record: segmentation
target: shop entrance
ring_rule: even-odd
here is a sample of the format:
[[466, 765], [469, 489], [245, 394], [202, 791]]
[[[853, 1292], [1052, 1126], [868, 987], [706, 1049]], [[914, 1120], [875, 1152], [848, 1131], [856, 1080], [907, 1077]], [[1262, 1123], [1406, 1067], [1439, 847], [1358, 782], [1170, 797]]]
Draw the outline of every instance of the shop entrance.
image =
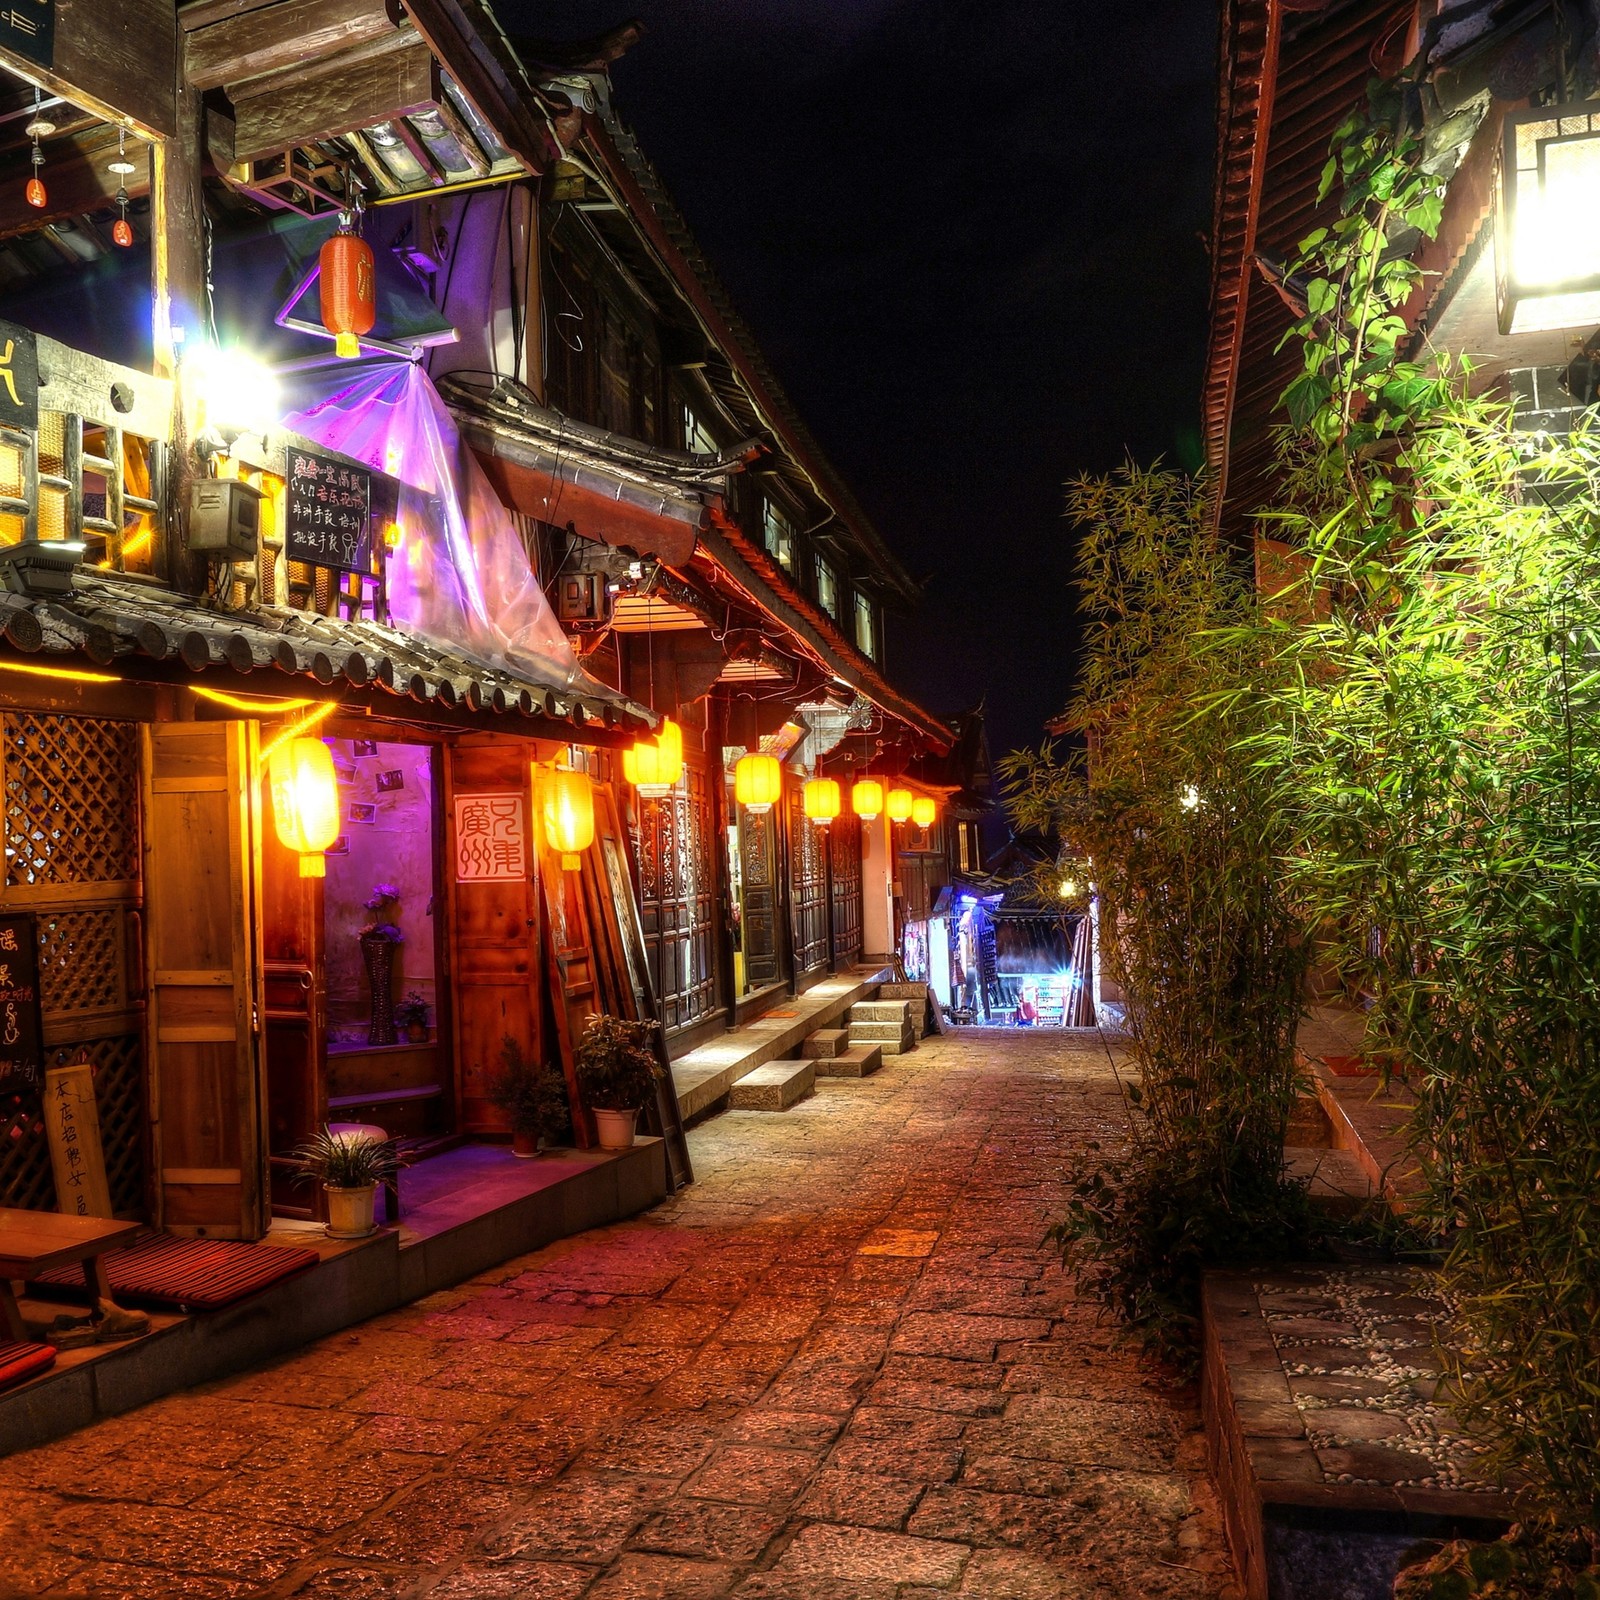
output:
[[456, 1133], [450, 1035], [440, 1010], [448, 1003], [443, 974], [442, 816], [439, 745], [424, 741], [331, 736], [326, 739], [338, 778], [342, 835], [327, 855], [325, 878], [300, 879], [296, 861], [264, 829], [263, 928], [267, 998], [267, 1067], [273, 1209], [282, 1215], [310, 1216], [314, 1197], [293, 1183], [292, 1148], [323, 1122], [371, 1125], [405, 1141], [413, 1159], [451, 1143]]

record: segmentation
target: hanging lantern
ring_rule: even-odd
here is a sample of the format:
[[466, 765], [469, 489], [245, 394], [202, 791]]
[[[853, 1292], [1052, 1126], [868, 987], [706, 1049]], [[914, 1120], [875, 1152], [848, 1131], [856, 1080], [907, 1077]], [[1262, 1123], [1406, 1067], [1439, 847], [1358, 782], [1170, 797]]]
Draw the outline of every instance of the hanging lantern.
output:
[[664, 718], [657, 732], [656, 742], [662, 754], [663, 770], [666, 775], [663, 781], [674, 787], [680, 779], [683, 767], [683, 740], [681, 727], [670, 718]]
[[914, 798], [911, 813], [911, 820], [919, 828], [925, 830], [933, 824], [937, 815], [937, 807], [933, 798], [920, 794]]
[[673, 789], [680, 781], [683, 765], [681, 728], [670, 719], [664, 718], [654, 738], [638, 741], [623, 754], [624, 775], [646, 798], [658, 798]]
[[592, 787], [587, 774], [565, 767], [557, 767], [544, 773], [541, 788], [543, 823], [547, 846], [561, 855], [562, 870], [575, 871], [581, 867], [581, 853], [593, 844], [595, 825]]
[[35, 86], [33, 115], [23, 130], [31, 140], [31, 160], [32, 174], [25, 187], [25, 199], [30, 206], [41, 209], [47, 205], [47, 194], [41, 175], [44, 159], [39, 139], [56, 131], [56, 124], [43, 113], [41, 91]]
[[343, 358], [357, 358], [361, 352], [358, 335], [369, 332], [375, 323], [375, 260], [371, 248], [356, 232], [349, 212], [342, 217], [339, 230], [323, 243], [319, 256], [320, 305], [323, 324], [335, 337], [336, 353]]
[[839, 782], [828, 778], [817, 778], [806, 781], [803, 786], [803, 804], [805, 816], [814, 823], [823, 826], [830, 824], [841, 812], [841, 794]]
[[126, 190], [119, 190], [118, 195], [119, 204], [124, 207], [124, 213], [113, 223], [112, 236], [115, 244], [124, 248], [130, 248], [134, 242], [133, 230], [125, 214]]
[[325, 877], [324, 854], [339, 838], [340, 810], [338, 789], [332, 755], [320, 738], [296, 737], [279, 743], [268, 755], [268, 778], [277, 835], [283, 847], [300, 855], [299, 875], [303, 878]]
[[886, 813], [892, 823], [904, 823], [911, 818], [915, 798], [910, 791], [903, 788], [890, 788], [886, 798]]
[[863, 821], [871, 822], [883, 813], [885, 797], [882, 783], [875, 779], [867, 778], [858, 781], [853, 785], [851, 793], [851, 807], [854, 814]]
[[740, 758], [735, 767], [735, 794], [737, 802], [756, 814], [766, 813], [780, 797], [782, 790], [782, 769], [777, 759], [769, 754], [751, 753]]

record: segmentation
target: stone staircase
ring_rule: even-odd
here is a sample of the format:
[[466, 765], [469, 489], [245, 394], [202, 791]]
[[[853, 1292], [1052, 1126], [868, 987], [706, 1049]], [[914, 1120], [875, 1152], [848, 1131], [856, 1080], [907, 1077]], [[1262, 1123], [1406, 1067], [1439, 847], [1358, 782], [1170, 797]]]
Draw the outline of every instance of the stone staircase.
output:
[[729, 1101], [730, 1109], [781, 1111], [788, 1109], [812, 1091], [815, 1077], [815, 1063], [809, 1060], [779, 1060], [760, 1066], [736, 1082], [731, 1089]]
[[820, 1030], [805, 1042], [804, 1053], [813, 1066], [817, 1077], [866, 1077], [877, 1071], [882, 1064], [883, 1051], [878, 1044], [852, 1046], [848, 1029]]
[[851, 1006], [849, 1014], [848, 1042], [852, 1048], [877, 1045], [885, 1056], [908, 1053], [916, 1048], [918, 1027], [912, 1016], [914, 1001], [907, 999], [860, 1001]]

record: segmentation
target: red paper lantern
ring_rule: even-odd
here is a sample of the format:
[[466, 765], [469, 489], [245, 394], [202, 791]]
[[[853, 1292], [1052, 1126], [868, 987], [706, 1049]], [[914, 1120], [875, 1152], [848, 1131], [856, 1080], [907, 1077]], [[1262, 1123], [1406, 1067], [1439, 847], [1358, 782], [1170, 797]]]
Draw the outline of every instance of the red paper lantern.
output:
[[325, 326], [335, 337], [337, 355], [348, 358], [360, 356], [359, 335], [370, 331], [375, 321], [375, 258], [369, 245], [355, 233], [342, 229], [324, 242], [319, 255], [321, 317]]

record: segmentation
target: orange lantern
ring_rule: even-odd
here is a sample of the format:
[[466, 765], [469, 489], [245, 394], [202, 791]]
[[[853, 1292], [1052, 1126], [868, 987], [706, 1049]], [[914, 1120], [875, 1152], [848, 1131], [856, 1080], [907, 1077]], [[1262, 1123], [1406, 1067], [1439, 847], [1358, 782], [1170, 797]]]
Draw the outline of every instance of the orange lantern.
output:
[[581, 867], [581, 853], [593, 843], [595, 826], [592, 786], [586, 774], [569, 768], [557, 767], [545, 773], [542, 785], [542, 809], [545, 838], [548, 847], [560, 854], [562, 870], [575, 871]]
[[656, 742], [661, 754], [665, 776], [664, 781], [674, 787], [680, 779], [683, 767], [683, 740], [681, 727], [669, 718], [664, 718], [657, 732]]
[[130, 248], [134, 242], [133, 229], [124, 215], [114, 222], [112, 231], [114, 243], [123, 248]]
[[826, 826], [839, 816], [841, 809], [841, 794], [839, 782], [828, 778], [815, 778], [803, 784], [803, 803], [805, 816], [815, 824]]
[[768, 811], [782, 793], [782, 769], [777, 759], [769, 754], [751, 753], [742, 757], [735, 766], [735, 795], [738, 802], [752, 812], [758, 814]]
[[343, 358], [357, 358], [360, 353], [359, 335], [369, 332], [375, 323], [375, 259], [370, 246], [346, 224], [322, 244], [319, 256], [320, 306], [324, 326], [335, 336], [336, 353]]
[[47, 196], [44, 184], [38, 176], [33, 176], [28, 181], [25, 187], [25, 197], [28, 204], [36, 208], [44, 208], [47, 203]]
[[853, 813], [864, 821], [872, 821], [883, 813], [885, 799], [883, 785], [877, 780], [868, 778], [857, 781], [853, 786], [851, 794], [851, 805]]
[[915, 798], [912, 806], [911, 819], [918, 828], [926, 830], [933, 824], [937, 815], [937, 804], [931, 797], [923, 795]]
[[339, 838], [340, 808], [337, 781], [331, 753], [318, 737], [297, 737], [278, 744], [268, 753], [268, 778], [277, 836], [285, 848], [299, 854], [299, 875], [303, 878], [323, 878], [326, 872], [324, 854]]
[[623, 755], [624, 776], [646, 797], [659, 797], [675, 787], [681, 778], [683, 766], [681, 729], [670, 719], [663, 719], [656, 736], [652, 739], [636, 741]]
[[886, 814], [892, 823], [903, 823], [910, 819], [913, 811], [914, 797], [909, 790], [902, 788], [891, 788], [888, 792], [886, 800]]

